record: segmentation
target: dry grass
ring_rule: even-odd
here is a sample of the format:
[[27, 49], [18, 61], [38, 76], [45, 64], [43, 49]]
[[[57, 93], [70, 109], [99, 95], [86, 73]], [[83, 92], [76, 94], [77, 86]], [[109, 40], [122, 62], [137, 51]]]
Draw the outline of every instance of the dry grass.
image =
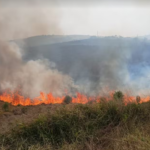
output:
[[3, 110], [3, 106], [5, 103], [1, 101], [0, 102], [0, 134], [8, 131], [15, 127], [17, 125], [29, 123], [36, 119], [37, 118], [41, 115], [44, 115], [48, 113], [53, 113], [53, 111], [57, 109], [59, 106], [59, 104], [53, 105], [43, 105], [45, 104], [34, 106], [14, 106], [10, 104], [9, 105], [9, 109], [7, 111]]
[[[132, 103], [125, 106], [124, 104], [114, 100], [109, 102], [103, 102], [97, 105], [96, 103], [83, 105], [79, 104], [57, 105], [44, 105], [23, 107], [23, 106], [10, 106], [8, 111], [1, 110], [0, 125], [0, 134], [1, 132], [0, 141], [1, 139], [0, 148], [2, 150], [68, 150], [133, 150], [150, 150], [150, 102], [139, 104]], [[2, 102], [0, 108], [3, 104]]]

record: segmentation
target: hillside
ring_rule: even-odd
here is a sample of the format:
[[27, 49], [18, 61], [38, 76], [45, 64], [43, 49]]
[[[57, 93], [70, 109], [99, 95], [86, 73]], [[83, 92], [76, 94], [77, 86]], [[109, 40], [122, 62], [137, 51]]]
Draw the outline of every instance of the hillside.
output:
[[52, 44], [60, 43], [65, 42], [77, 40], [86, 39], [90, 37], [91, 36], [86, 35], [88, 36], [84, 35], [65, 35], [67, 36], [59, 35], [39, 35], [41, 36], [27, 37], [29, 38], [15, 40], [15, 42], [21, 46], [26, 46], [26, 45], [30, 47], [37, 46]]

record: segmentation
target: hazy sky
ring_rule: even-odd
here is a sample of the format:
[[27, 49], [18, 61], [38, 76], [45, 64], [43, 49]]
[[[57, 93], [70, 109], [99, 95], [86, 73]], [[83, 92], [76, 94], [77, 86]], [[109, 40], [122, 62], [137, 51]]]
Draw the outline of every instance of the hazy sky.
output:
[[63, 8], [62, 11], [61, 26], [65, 34], [87, 34], [96, 35], [98, 30], [98, 34], [103, 36], [108, 35], [112, 35], [133, 36], [149, 34], [150, 34], [150, 7], [142, 6], [143, 7], [137, 6], [132, 6], [134, 5], [128, 6], [117, 5], [109, 6], [104, 5], [102, 6], [96, 6], [85, 8], [80, 7], [70, 8]]
[[[9, 14], [11, 19], [8, 24], [11, 24], [11, 21], [15, 22], [15, 26], [18, 26], [16, 22], [21, 20], [21, 15], [23, 18], [23, 23], [28, 24], [27, 28], [30, 28], [30, 20], [33, 27], [33, 22], [29, 19], [25, 18], [30, 17], [30, 13], [26, 16], [24, 15], [24, 11], [30, 12], [28, 10], [36, 7], [36, 11], [32, 11], [32, 18], [34, 18], [33, 13], [37, 14], [41, 13], [41, 16], [39, 18], [39, 22], [44, 20], [44, 24], [47, 23], [46, 28], [50, 27], [49, 30], [44, 30], [43, 34], [75, 34], [96, 35], [97, 33], [101, 36], [117, 35], [126, 36], [139, 36], [146, 35], [150, 34], [150, 3], [146, 0], [136, 0], [138, 1], [133, 0], [129, 1], [129, 0], [125, 1], [121, 0], [120, 1], [114, 0], [116, 1], [105, 0], [107, 1], [101, 0], [100, 2], [96, 1], [91, 1], [85, 2], [85, 0], [80, 1], [66, 1], [68, 0], [61, 1], [59, 0], [55, 1], [51, 0], [51, 2], [46, 1], [34, 0], [29, 1], [29, 0], [25, 1], [21, 0], [20, 1], [16, 0], [12, 1], [8, 0], [9, 1], [0, 0], [1, 5], [0, 8], [6, 11], [12, 8], [16, 10], [17, 14], [17, 20], [14, 20], [16, 13], [7, 14], [7, 18]], [[0, 24], [5, 20], [5, 13], [0, 13]], [[5, 25], [3, 22], [3, 30], [8, 30], [7, 28], [11, 26]], [[36, 35], [35, 31], [31, 34], [25, 35], [23, 36], [27, 36]], [[43, 23], [40, 23], [43, 29], [44, 29]], [[42, 34], [42, 29], [41, 32], [36, 33], [38, 34]], [[15, 38], [14, 35], [9, 38]], [[27, 19], [28, 23], [25, 23]], [[54, 30], [52, 29], [57, 26]], [[37, 22], [38, 15], [36, 19]], [[38, 23], [38, 28], [40, 26]], [[53, 8], [53, 11], [50, 9]], [[24, 28], [19, 29], [23, 30]], [[18, 18], [18, 14], [20, 15]], [[13, 27], [11, 31], [12, 33]], [[43, 12], [44, 9], [44, 14]], [[23, 11], [23, 15], [22, 14]]]

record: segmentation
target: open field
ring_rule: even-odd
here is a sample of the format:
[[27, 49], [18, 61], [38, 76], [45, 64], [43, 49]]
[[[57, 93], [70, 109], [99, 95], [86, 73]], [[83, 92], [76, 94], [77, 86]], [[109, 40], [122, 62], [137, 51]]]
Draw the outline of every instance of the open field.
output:
[[118, 102], [115, 98], [107, 103], [104, 99], [100, 103], [82, 104], [61, 104], [49, 105], [27, 106], [13, 106], [9, 104], [1, 102], [0, 105], [0, 149], [3, 150], [52, 150], [58, 149], [61, 150], [130, 150], [146, 150], [150, 149], [150, 102], [142, 103], [128, 103], [126, 106], [120, 99]]

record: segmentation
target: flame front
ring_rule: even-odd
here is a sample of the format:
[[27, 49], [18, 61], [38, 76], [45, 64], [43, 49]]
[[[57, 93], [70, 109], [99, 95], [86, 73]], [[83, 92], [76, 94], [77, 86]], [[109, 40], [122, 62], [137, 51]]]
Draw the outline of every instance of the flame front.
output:
[[[40, 91], [40, 96], [37, 97], [32, 99], [28, 97], [25, 97], [20, 94], [17, 92], [12, 93], [8, 92], [4, 92], [4, 93], [0, 95], [0, 100], [6, 102], [10, 103], [15, 106], [20, 104], [21, 105], [25, 106], [32, 105], [49, 104], [59, 104], [63, 103], [65, 96], [60, 97], [56, 97], [51, 93], [45, 94], [47, 93], [41, 92]], [[92, 101], [99, 102], [100, 102], [101, 96], [93, 97], [89, 97], [83, 94], [77, 92], [76, 97], [72, 97], [72, 103], [80, 103], [85, 104]], [[124, 103], [126, 104], [130, 102], [136, 102], [136, 97], [132, 96], [125, 95], [124, 98]], [[140, 99], [140, 103], [149, 101], [150, 100], [150, 96], [148, 96]], [[110, 92], [109, 96], [106, 97], [107, 102], [108, 101], [113, 99], [113, 93], [115, 92]]]
[[[54, 104], [59, 103], [57, 104], [63, 103], [65, 96], [60, 97], [56, 97], [51, 93], [45, 94], [47, 93], [41, 92], [40, 91], [40, 96], [32, 99], [28, 97], [26, 98], [18, 93], [19, 92], [11, 93], [4, 92], [1, 96], [0, 94], [0, 100], [4, 101], [5, 102], [11, 103], [13, 105], [19, 105], [19, 104], [24, 106], [31, 105], [49, 104]], [[72, 103], [80, 103], [84, 104], [87, 103], [92, 100], [96, 98], [92, 97], [88, 97], [82, 94], [79, 93], [78, 92], [76, 97], [72, 97]]]

